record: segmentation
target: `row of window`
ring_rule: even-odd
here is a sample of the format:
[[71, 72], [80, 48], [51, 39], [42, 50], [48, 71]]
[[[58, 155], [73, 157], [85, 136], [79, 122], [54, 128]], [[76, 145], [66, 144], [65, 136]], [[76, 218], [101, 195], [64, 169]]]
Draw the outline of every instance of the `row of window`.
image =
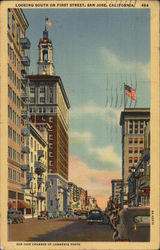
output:
[[12, 12], [10, 11], [12, 10], [8, 9], [8, 25], [9, 29], [12, 29], [12, 33], [13, 37], [17, 37], [16, 38], [17, 45], [19, 45], [20, 41], [20, 26], [17, 24], [16, 24], [14, 15], [10, 13]]
[[15, 181], [16, 182], [20, 182], [21, 180], [21, 176], [20, 172], [17, 171], [13, 169], [9, 168], [8, 169], [8, 179], [11, 180]]
[[136, 155], [138, 152], [141, 153], [143, 152], [143, 148], [137, 148], [139, 147], [134, 148], [130, 147], [129, 150], [129, 154], [133, 153], [133, 151]]
[[8, 158], [13, 160], [19, 163], [20, 163], [20, 153], [16, 152], [16, 150], [11, 148], [12, 147], [8, 146]]
[[[45, 102], [45, 97], [40, 97], [39, 102], [39, 103], [44, 104]], [[30, 97], [30, 103], [35, 103], [35, 97]], [[50, 97], [50, 103], [53, 103], [53, 99], [54, 98]]]
[[15, 85], [16, 87], [17, 85], [17, 89], [20, 90], [20, 80], [17, 76], [15, 72], [14, 74], [14, 72], [8, 63], [8, 76], [10, 79], [11, 80], [12, 80]]
[[148, 121], [140, 120], [138, 121], [129, 121], [128, 124], [129, 125], [128, 128], [128, 133], [131, 134], [144, 134], [144, 127], [146, 126], [147, 122]]
[[8, 55], [10, 59], [13, 63], [13, 64], [16, 68], [19, 73], [20, 71], [20, 62], [17, 58], [15, 53], [14, 52], [14, 51], [10, 46], [8, 43]]
[[20, 124], [21, 124], [20, 120], [20, 116], [16, 114], [16, 113], [9, 104], [8, 106], [8, 118], [10, 118], [20, 129]]
[[136, 145], [139, 141], [140, 144], [143, 144], [143, 138], [130, 138], [128, 139], [129, 143], [130, 144], [135, 143]]
[[137, 163], [138, 161], [138, 157], [134, 157], [133, 159], [133, 157], [129, 157], [129, 163], [134, 163], [132, 162]]
[[[41, 107], [37, 108], [37, 109], [33, 107], [33, 109], [31, 106], [30, 111], [30, 113], [46, 113], [46, 107]], [[53, 107], [49, 107], [48, 109], [47, 107], [47, 113], [54, 113], [55, 112]], [[33, 100], [31, 96], [30, 101], [31, 103]]]
[[20, 110], [21, 104], [20, 98], [16, 95], [17, 94], [13, 91], [15, 90], [11, 90], [13, 89], [8, 85], [8, 97], [13, 101], [16, 106], [17, 104], [17, 106]]
[[21, 141], [21, 136], [13, 129], [9, 126], [8, 127], [8, 136], [10, 139], [14, 139], [12, 140], [19, 145], [20, 145]]

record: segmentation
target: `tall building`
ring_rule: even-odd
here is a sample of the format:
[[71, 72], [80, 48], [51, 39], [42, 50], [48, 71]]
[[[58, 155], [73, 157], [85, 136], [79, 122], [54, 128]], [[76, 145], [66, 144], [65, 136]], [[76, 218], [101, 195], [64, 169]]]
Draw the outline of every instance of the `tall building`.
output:
[[63, 177], [64, 179], [68, 180], [68, 111], [70, 106], [63, 84], [61, 79], [59, 76], [55, 76], [54, 74], [52, 58], [53, 57], [52, 53], [53, 51], [51, 42], [48, 36], [48, 32], [45, 27], [43, 34], [43, 39], [40, 39], [39, 46], [38, 75], [29, 75], [30, 85], [30, 108], [31, 118], [33, 122], [44, 122], [48, 123], [52, 127], [49, 131], [48, 138], [49, 145], [48, 154], [48, 173], [57, 173]]
[[121, 195], [122, 187], [122, 179], [113, 179], [111, 180], [112, 186], [112, 201], [116, 204], [120, 204]]
[[129, 202], [130, 206], [149, 206], [150, 204], [150, 167], [151, 169], [150, 162], [150, 123], [149, 121], [146, 127], [145, 126], [144, 135], [144, 149], [142, 153], [142, 157], [136, 166], [136, 169], [133, 169], [132, 173], [130, 174], [128, 178], [129, 190]]
[[[53, 48], [52, 43], [49, 37], [46, 27], [43, 33], [43, 38], [39, 40], [38, 50], [39, 48], [38, 70], [37, 68], [38, 74], [28, 76], [30, 84], [30, 112], [31, 116], [30, 120], [34, 123], [48, 123], [50, 127], [48, 131], [48, 177], [49, 181], [53, 183], [52, 188], [48, 189], [48, 197], [52, 197], [51, 193], [54, 187], [57, 189], [56, 194], [48, 204], [53, 204], [53, 208], [63, 209], [66, 210], [68, 193], [66, 193], [68, 188], [66, 184], [68, 180], [68, 152], [69, 148], [68, 125], [68, 111], [70, 107], [69, 101], [62, 82], [60, 76], [54, 76], [53, 55]], [[57, 206], [57, 198], [61, 202]], [[58, 193], [59, 189], [64, 190]], [[65, 200], [66, 204], [60, 205], [64, 202]]]
[[26, 67], [28, 67], [30, 63], [29, 57], [27, 55], [25, 49], [30, 49], [30, 43], [28, 39], [25, 35], [25, 33], [28, 27], [28, 23], [26, 17], [21, 9], [8, 9], [8, 67], [8, 208], [23, 209], [28, 207], [24, 201], [24, 191], [21, 186], [25, 183], [25, 174], [21, 167], [25, 161], [25, 156], [21, 152], [21, 148], [25, 143], [25, 139], [21, 133], [22, 128], [25, 126], [25, 122], [21, 113], [24, 105], [24, 101], [22, 97], [22, 90], [25, 89], [24, 83], [22, 80], [22, 72], [24, 72]]
[[126, 206], [128, 205], [128, 179], [129, 175], [133, 168], [135, 168], [137, 163], [141, 158], [141, 154], [144, 149], [144, 129], [150, 119], [150, 109], [148, 108], [126, 108], [121, 114], [120, 120], [120, 124], [122, 127], [122, 195], [123, 205]]

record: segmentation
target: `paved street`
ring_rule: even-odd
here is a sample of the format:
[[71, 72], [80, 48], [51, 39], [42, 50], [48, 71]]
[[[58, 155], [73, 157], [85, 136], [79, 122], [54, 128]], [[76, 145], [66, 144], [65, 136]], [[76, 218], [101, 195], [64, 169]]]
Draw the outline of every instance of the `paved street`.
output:
[[22, 224], [13, 224], [9, 225], [9, 241], [112, 241], [112, 236], [113, 232], [107, 224], [99, 225], [96, 224], [90, 225], [87, 224], [86, 220], [78, 220], [78, 218], [65, 218], [61, 219], [53, 219], [45, 221], [46, 220], [28, 219]]

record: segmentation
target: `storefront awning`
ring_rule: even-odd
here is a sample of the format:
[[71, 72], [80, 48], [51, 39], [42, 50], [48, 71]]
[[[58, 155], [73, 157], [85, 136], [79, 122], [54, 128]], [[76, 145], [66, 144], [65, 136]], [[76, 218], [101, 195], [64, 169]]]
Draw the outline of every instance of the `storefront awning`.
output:
[[12, 209], [16, 209], [16, 202], [14, 202], [10, 200], [8, 202], [8, 208]]
[[19, 200], [18, 203], [18, 208], [24, 208], [31, 209], [31, 207], [23, 200]]

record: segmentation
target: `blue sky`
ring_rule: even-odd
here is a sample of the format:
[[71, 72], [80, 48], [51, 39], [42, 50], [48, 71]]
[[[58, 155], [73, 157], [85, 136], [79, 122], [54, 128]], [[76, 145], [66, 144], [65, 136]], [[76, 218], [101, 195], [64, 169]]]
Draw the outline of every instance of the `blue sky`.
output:
[[[56, 74], [61, 77], [71, 105], [69, 123], [70, 145], [70, 158], [69, 167], [70, 179], [82, 187], [87, 188], [92, 195], [105, 197], [111, 194], [111, 189], [110, 178], [121, 177], [121, 129], [119, 125], [120, 112], [123, 108], [123, 89], [122, 84], [123, 82], [136, 88], [137, 98], [136, 107], [149, 107], [150, 102], [150, 10], [105, 9], [72, 9], [56, 9], [25, 9], [24, 12], [29, 23], [27, 34], [31, 42], [31, 62], [30, 73], [37, 73], [38, 47], [38, 43], [44, 29], [45, 21], [45, 17], [51, 18], [52, 27], [47, 27], [49, 33], [49, 37], [52, 41], [54, 50], [53, 54], [53, 58]], [[75, 178], [82, 169], [87, 172], [87, 179], [83, 178]], [[126, 106], [134, 107], [134, 103], [131, 103], [129, 99]]]

